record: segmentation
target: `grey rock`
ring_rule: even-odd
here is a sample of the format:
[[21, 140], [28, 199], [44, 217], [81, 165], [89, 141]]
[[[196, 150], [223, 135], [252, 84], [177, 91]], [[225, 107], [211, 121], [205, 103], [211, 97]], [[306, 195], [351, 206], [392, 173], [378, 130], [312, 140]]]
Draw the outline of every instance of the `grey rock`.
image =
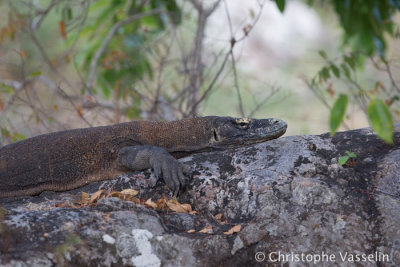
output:
[[[61, 193], [45, 192], [38, 196], [0, 200], [0, 265], [13, 266], [182, 266], [268, 266], [272, 265], [307, 266], [314, 264], [325, 266], [400, 266], [400, 128], [396, 127], [394, 145], [388, 145], [379, 140], [369, 128], [338, 133], [332, 138], [327, 134], [316, 136], [290, 136], [251, 146], [215, 152], [196, 154], [180, 160], [193, 167], [194, 175], [185, 192], [178, 197], [179, 203], [189, 203], [198, 214], [190, 214], [156, 211], [147, 207], [117, 198], [101, 198], [96, 205], [82, 208], [74, 208], [59, 204], [74, 202], [82, 192], [93, 193], [100, 189], [117, 190], [132, 188], [140, 191], [138, 198], [157, 200], [170, 191], [149, 171], [129, 173], [112, 180], [94, 183], [79, 189]], [[342, 166], [338, 164], [338, 158], [344, 155], [346, 151], [351, 151], [358, 155], [356, 159]], [[241, 231], [230, 235], [223, 234], [235, 225], [241, 225]], [[204, 227], [211, 227], [209, 233], [198, 233]], [[222, 222], [213, 216], [223, 213]]]

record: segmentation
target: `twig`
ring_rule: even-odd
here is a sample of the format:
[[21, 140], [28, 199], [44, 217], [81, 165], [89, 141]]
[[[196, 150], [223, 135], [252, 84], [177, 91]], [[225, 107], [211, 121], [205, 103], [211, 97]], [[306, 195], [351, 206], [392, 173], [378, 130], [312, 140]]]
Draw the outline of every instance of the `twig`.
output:
[[393, 76], [393, 72], [392, 74], [391, 68], [389, 64], [386, 60], [383, 60], [383, 64], [384, 63], [389, 77], [391, 81], [392, 85], [397, 91], [399, 93], [400, 93], [400, 89], [396, 82], [395, 81], [394, 77]]
[[175, 30], [168, 45], [166, 50], [165, 55], [162, 56], [159, 63], [159, 71], [157, 77], [157, 87], [156, 94], [154, 100], [153, 107], [151, 107], [150, 112], [152, 113], [156, 113], [158, 109], [158, 107], [161, 91], [162, 86], [161, 85], [161, 79], [166, 61], [167, 58], [170, 53], [171, 48], [174, 40], [176, 36], [176, 32]]
[[1, 83], [12, 88], [14, 92], [11, 96], [10, 98], [4, 106], [4, 111], [8, 110], [8, 107], [12, 105], [20, 91], [23, 89], [27, 82], [31, 81], [29, 80], [27, 80], [23, 82], [21, 82], [13, 80], [1, 80], [0, 78], [0, 85]]
[[[307, 86], [325, 106], [328, 110], [330, 110], [332, 109], [330, 105], [327, 102], [324, 97], [317, 93], [317, 90], [308, 82], [306, 78], [303, 78], [304, 83], [307, 85]], [[347, 123], [343, 121], [343, 124], [346, 129], [351, 129]]]
[[228, 52], [225, 56], [225, 57], [219, 69], [211, 82], [208, 87], [204, 92], [203, 94], [197, 101], [192, 109], [192, 110], [194, 109], [203, 101], [213, 88], [214, 85], [218, 79], [222, 72], [230, 55], [230, 52]]
[[203, 83], [203, 68], [202, 64], [203, 44], [204, 34], [207, 21], [208, 17], [213, 13], [218, 6], [221, 0], [215, 1], [209, 8], [205, 9], [202, 2], [197, 0], [192, 0], [190, 1], [197, 11], [198, 15], [197, 24], [197, 28], [195, 38], [194, 46], [191, 57], [192, 63], [189, 72], [190, 92], [188, 101], [187, 106], [191, 116], [196, 116], [198, 111], [197, 110], [197, 105], [195, 105], [198, 99], [198, 93]]
[[[264, 5], [264, 1], [259, 1], [260, 10], [257, 15], [255, 19], [248, 30], [243, 36], [236, 40], [233, 35], [233, 31], [231, 28], [231, 22], [230, 25], [231, 33], [230, 48], [225, 57], [219, 69], [211, 82], [201, 97], [193, 104], [192, 108], [191, 115], [195, 115], [193, 111], [196, 111], [199, 103], [203, 101], [213, 88], [224, 68], [226, 63], [230, 56], [232, 57], [233, 61], [232, 60], [233, 70], [236, 74], [236, 70], [235, 61], [233, 55], [233, 49], [236, 44], [244, 40], [255, 26], [261, 16], [263, 7]], [[239, 107], [242, 114], [244, 117], [244, 112], [241, 98], [238, 84], [237, 79], [237, 73], [235, 76], [235, 85], [237, 92], [239, 100]], [[228, 20], [231, 18], [228, 14]], [[192, 0], [197, 3], [197, 0]]]
[[226, 0], [222, 1], [224, 2], [225, 11], [228, 21], [229, 28], [231, 36], [231, 47], [230, 54], [232, 63], [232, 67], [234, 80], [234, 85], [238, 99], [239, 105], [239, 111], [242, 117], [246, 116], [245, 115], [239, 86], [238, 77], [236, 69], [236, 61], [233, 52], [233, 46], [235, 45], [236, 41], [234, 37], [234, 35], [232, 27], [232, 23], [228, 9], [227, 5]]
[[279, 88], [275, 88], [275, 89], [273, 88], [270, 94], [267, 96], [261, 101], [257, 104], [256, 105], [252, 111], [250, 112], [249, 117], [253, 117], [253, 116], [268, 100], [279, 91]]

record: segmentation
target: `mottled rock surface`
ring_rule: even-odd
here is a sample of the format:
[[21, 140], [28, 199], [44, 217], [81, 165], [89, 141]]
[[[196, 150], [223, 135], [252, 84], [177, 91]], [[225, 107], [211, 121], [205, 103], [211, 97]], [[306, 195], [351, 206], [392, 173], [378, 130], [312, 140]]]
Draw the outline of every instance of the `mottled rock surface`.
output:
[[[167, 190], [161, 182], [156, 182], [150, 171], [131, 173], [109, 181], [95, 183], [73, 191], [60, 193], [46, 192], [39, 196], [0, 200], [0, 265], [21, 266], [53, 266], [57, 265], [76, 266], [270, 266], [287, 263], [291, 266], [310, 266], [311, 262], [323, 266], [400, 266], [400, 127], [396, 127], [394, 145], [388, 145], [379, 140], [369, 129], [363, 129], [338, 133], [333, 139], [327, 134], [316, 136], [292, 136], [242, 148], [209, 153], [198, 154], [181, 159], [195, 170], [193, 179], [185, 192], [178, 197], [179, 203], [189, 203], [198, 214], [191, 214], [156, 211], [150, 208], [116, 198], [105, 198], [98, 201], [97, 205], [80, 208], [74, 208], [63, 205], [79, 198], [81, 190], [92, 194], [100, 188], [118, 190], [132, 188], [140, 191], [138, 198], [158, 200]], [[345, 151], [355, 152], [357, 157], [348, 161], [344, 166], [338, 165], [338, 157], [345, 155]], [[235, 225], [241, 225], [240, 232], [229, 235], [223, 234]], [[198, 232], [208, 226], [208, 234]], [[222, 213], [222, 219], [214, 217]]]

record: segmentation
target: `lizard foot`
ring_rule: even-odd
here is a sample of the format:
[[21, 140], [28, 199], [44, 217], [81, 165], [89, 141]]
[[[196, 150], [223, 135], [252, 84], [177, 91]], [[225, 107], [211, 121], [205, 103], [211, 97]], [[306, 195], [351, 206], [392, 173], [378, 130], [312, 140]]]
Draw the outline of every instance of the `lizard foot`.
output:
[[158, 179], [162, 177], [165, 183], [173, 192], [174, 196], [177, 196], [179, 192], [185, 187], [189, 179], [191, 179], [191, 171], [189, 166], [185, 164], [180, 163], [173, 157], [165, 151], [167, 153], [154, 153], [152, 158], [150, 160], [150, 164], [154, 171], [154, 173]]
[[184, 188], [191, 176], [191, 172], [190, 167], [177, 161], [176, 159], [163, 148], [154, 146], [130, 146], [122, 148], [119, 152], [117, 160], [118, 165], [133, 170], [142, 170], [150, 168], [153, 168], [155, 176], [159, 179], [162, 178], [166, 184], [173, 192], [175, 196]]

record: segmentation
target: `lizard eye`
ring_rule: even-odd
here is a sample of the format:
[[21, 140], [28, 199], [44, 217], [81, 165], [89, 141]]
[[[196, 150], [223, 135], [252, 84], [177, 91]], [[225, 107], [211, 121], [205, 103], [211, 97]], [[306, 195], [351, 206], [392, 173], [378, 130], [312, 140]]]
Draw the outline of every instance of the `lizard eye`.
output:
[[239, 118], [241, 119], [236, 119], [235, 121], [235, 125], [240, 128], [242, 129], [246, 129], [248, 128], [250, 123], [250, 119], [248, 118]]

